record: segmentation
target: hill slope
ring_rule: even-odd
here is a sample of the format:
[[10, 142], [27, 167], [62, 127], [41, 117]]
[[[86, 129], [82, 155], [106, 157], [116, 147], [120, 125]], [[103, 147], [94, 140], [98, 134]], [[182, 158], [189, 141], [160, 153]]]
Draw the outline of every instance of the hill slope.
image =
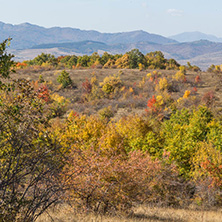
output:
[[190, 59], [205, 54], [218, 52], [222, 51], [222, 43], [218, 43], [212, 42], [205, 40], [201, 40], [199, 41], [183, 43], [165, 44], [165, 45], [149, 42], [143, 42], [119, 44], [107, 44], [100, 42], [91, 41], [87, 41], [68, 43], [62, 43], [46, 44], [38, 45], [31, 48], [34, 49], [43, 49], [58, 48], [68, 52], [74, 52], [79, 53], [88, 54], [92, 53], [96, 51], [108, 51], [111, 53], [124, 53], [134, 48], [138, 48], [142, 52], [145, 54], [151, 51], [162, 51], [169, 54], [176, 59]]

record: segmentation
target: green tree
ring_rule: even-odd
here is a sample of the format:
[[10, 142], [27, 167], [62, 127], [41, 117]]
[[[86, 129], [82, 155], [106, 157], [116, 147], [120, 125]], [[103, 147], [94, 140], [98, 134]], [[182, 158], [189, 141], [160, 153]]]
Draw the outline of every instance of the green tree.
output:
[[153, 52], [147, 53], [146, 57], [147, 61], [147, 64], [148, 68], [157, 69], [165, 69], [166, 65], [165, 67], [166, 59], [164, 57], [163, 53], [160, 51], [157, 51]]
[[[9, 54], [5, 51], [8, 44], [9, 46], [11, 38], [10, 40], [10, 38], [4, 41], [0, 44], [0, 77], [4, 78], [8, 78], [10, 77], [10, 73], [11, 71], [15, 72], [11, 69], [14, 63], [12, 60], [12, 58], [15, 56], [11, 54]], [[0, 85], [2, 85], [2, 83], [0, 80]]]
[[197, 150], [198, 146], [197, 147], [198, 143], [203, 141], [207, 141], [207, 136], [210, 132], [209, 124], [214, 120], [212, 114], [208, 108], [204, 107], [199, 107], [198, 109], [191, 111], [184, 109], [180, 111], [176, 111], [173, 115], [172, 113], [170, 120], [165, 121], [161, 128], [163, 134], [165, 138], [164, 145], [164, 149], [170, 153], [170, 160], [177, 163], [181, 173], [186, 176], [190, 176], [191, 174], [192, 162], [192, 158]]
[[172, 59], [168, 59], [166, 62], [166, 69], [171, 70], [175, 70], [179, 69], [180, 65], [176, 60]]
[[57, 82], [61, 84], [62, 84], [63, 88], [67, 88], [68, 86], [72, 86], [73, 84], [73, 83], [69, 75], [69, 73], [64, 70], [63, 70], [59, 76], [58, 75]]
[[87, 55], [82, 55], [84, 56], [79, 56], [77, 61], [77, 65], [78, 64], [82, 67], [88, 67], [90, 62], [90, 57]]
[[77, 56], [73, 55], [72, 55], [66, 64], [67, 68], [71, 68], [70, 69], [74, 66], [76, 66], [78, 58]]
[[76, 66], [78, 58], [77, 56], [73, 55], [71, 56], [66, 56], [62, 58], [61, 57], [60, 63], [64, 64], [64, 66], [70, 69], [74, 66]]
[[39, 55], [32, 60], [29, 61], [29, 64], [32, 65], [42, 65], [43, 63], [47, 63], [54, 66], [58, 65], [58, 62], [54, 55], [42, 53], [43, 54]]
[[93, 65], [96, 61], [100, 61], [100, 57], [98, 53], [96, 52], [94, 52], [90, 57], [90, 62], [88, 64], [89, 67]]
[[143, 54], [137, 49], [134, 49], [129, 52], [126, 53], [129, 55], [129, 68], [133, 68], [132, 69], [140, 67], [139, 66], [139, 64], [141, 64], [145, 66], [146, 66], [146, 60]]
[[101, 56], [100, 61], [100, 63], [104, 66], [109, 60], [110, 58], [110, 60], [114, 59], [114, 56], [106, 52], [103, 52], [105, 53]]

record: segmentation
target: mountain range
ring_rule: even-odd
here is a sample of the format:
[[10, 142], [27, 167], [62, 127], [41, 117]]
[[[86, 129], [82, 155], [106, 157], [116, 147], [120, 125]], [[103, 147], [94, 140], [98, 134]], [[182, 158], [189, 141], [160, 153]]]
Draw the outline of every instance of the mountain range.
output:
[[72, 28], [62, 28], [60, 27], [46, 28], [28, 23], [17, 25], [7, 24], [0, 21], [0, 42], [9, 37], [12, 38], [10, 49], [11, 52], [15, 54], [15, 59], [20, 60], [32, 59], [33, 58], [42, 52], [54, 54], [56, 56], [70, 54], [75, 54], [79, 55], [86, 54], [91, 54], [94, 52], [101, 54], [106, 51], [113, 54], [120, 53], [124, 53], [134, 48], [138, 48], [141, 52], [145, 54], [152, 51], [162, 51], [166, 58], [173, 58], [182, 64], [186, 64], [188, 60], [193, 64], [205, 69], [212, 64], [222, 64], [222, 38], [198, 32], [188, 32], [168, 37], [149, 33], [141, 30], [128, 32], [112, 33], [103, 33], [92, 30], [89, 31]]
[[174, 43], [177, 41], [161, 36], [162, 35], [151, 34], [144, 31], [138, 31], [115, 33], [101, 33], [97, 31], [92, 30], [88, 31], [72, 28], [63, 28], [59, 27], [47, 28], [42, 27], [28, 23], [24, 23], [19, 25], [6, 24], [0, 21], [0, 39], [1, 41], [9, 37], [14, 38], [11, 47], [14, 49], [24, 49], [32, 47], [36, 45], [42, 44], [53, 43], [61, 43], [76, 42], [88, 40], [102, 42], [109, 44], [128, 43], [133, 43], [150, 40], [148, 42], [153, 42], [161, 44]]

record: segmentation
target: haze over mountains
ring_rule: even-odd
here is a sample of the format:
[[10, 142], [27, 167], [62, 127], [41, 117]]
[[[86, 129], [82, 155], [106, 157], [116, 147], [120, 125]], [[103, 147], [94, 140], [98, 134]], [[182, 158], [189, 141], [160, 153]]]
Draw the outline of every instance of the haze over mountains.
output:
[[54, 54], [56, 56], [68, 54], [75, 54], [79, 55], [86, 54], [92, 54], [93, 52], [97, 52], [101, 54], [105, 51], [115, 54], [118, 53], [124, 53], [134, 48], [138, 48], [141, 52], [145, 54], [151, 51], [162, 51], [167, 58], [173, 58], [182, 64], [184, 64], [188, 61], [205, 69], [212, 64], [222, 64], [222, 38], [198, 32], [188, 32], [172, 36], [168, 38], [160, 35], [152, 34], [141, 30], [137, 31], [116, 33], [102, 33], [92, 30], [88, 31], [72, 28], [62, 28], [60, 27], [46, 28], [26, 23], [18, 25], [6, 24], [0, 21], [0, 42], [9, 37], [13, 38], [10, 49], [16, 56], [16, 60], [24, 60], [33, 58], [42, 52]]

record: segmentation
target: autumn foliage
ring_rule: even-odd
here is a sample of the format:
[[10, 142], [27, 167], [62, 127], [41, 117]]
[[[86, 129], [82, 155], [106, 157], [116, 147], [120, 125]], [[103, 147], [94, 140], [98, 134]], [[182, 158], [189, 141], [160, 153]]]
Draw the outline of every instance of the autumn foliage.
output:
[[[69, 203], [80, 212], [91, 212], [103, 214], [129, 214], [137, 204], [146, 204], [158, 206], [184, 207], [193, 206], [210, 207], [222, 205], [222, 142], [222, 127], [220, 114], [214, 112], [216, 97], [214, 91], [206, 92], [203, 96], [199, 95], [201, 82], [198, 76], [190, 78], [187, 73], [192, 67], [181, 66], [173, 60], [166, 60], [161, 52], [149, 53], [145, 56], [137, 50], [133, 50], [123, 55], [111, 55], [105, 52], [102, 57], [95, 53], [90, 56], [64, 56], [57, 58], [51, 55], [43, 54], [31, 61], [26, 62], [27, 66], [50, 67], [60, 66], [61, 70], [55, 74], [57, 81], [49, 81], [42, 73], [39, 79], [31, 82], [26, 80], [10, 80], [11, 68], [13, 66], [12, 55], [6, 55], [7, 64], [0, 58], [1, 69], [0, 96], [0, 221], [33, 221], [51, 206], [61, 201]], [[115, 74], [107, 75], [102, 78], [94, 72], [87, 78], [82, 77], [77, 87], [71, 69], [85, 67], [97, 68], [102, 66], [106, 68], [140, 68], [141, 77], [131, 81], [124, 80], [125, 70], [115, 70]], [[173, 70], [168, 75], [156, 70], [144, 71], [147, 67]], [[28, 68], [18, 63], [15, 68], [20, 72]], [[2, 44], [2, 55], [7, 41]]]

